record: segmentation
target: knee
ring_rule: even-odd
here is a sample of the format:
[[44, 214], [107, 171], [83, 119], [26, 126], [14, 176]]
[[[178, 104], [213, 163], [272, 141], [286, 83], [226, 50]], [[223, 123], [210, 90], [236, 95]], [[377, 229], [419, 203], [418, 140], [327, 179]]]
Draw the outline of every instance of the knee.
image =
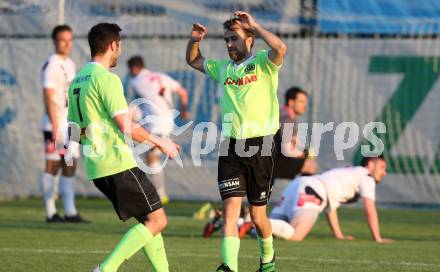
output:
[[295, 235], [295, 234], [288, 240], [292, 241], [297, 242], [303, 241], [305, 239], [305, 235]]
[[251, 217], [252, 221], [256, 226], [260, 226], [264, 224], [268, 219], [265, 212], [258, 210], [259, 211], [255, 211], [251, 212]]
[[224, 219], [224, 225], [228, 226], [232, 226], [236, 227], [238, 223], [239, 216], [237, 216], [229, 214], [226, 213], [224, 216], [223, 221]]
[[168, 223], [168, 220], [166, 215], [163, 216], [158, 219], [157, 225], [160, 230], [161, 231], [165, 229]]
[[151, 226], [152, 225], [154, 229], [155, 230], [153, 231], [158, 233], [164, 230], [166, 227], [168, 223], [168, 220], [166, 215], [165, 214], [158, 216], [151, 218], [144, 222], [146, 226], [147, 224]]

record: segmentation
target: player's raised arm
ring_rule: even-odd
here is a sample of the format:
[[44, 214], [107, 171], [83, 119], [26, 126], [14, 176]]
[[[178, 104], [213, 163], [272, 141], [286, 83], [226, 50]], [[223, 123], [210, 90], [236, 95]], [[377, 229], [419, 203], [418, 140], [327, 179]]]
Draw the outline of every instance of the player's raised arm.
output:
[[330, 210], [327, 214], [327, 217], [329, 225], [332, 231], [335, 238], [339, 240], [353, 240], [355, 239], [351, 236], [344, 236], [340, 228], [338, 216], [337, 211], [335, 208], [334, 210]]
[[366, 219], [374, 240], [379, 243], [388, 243], [393, 242], [393, 240], [381, 237], [379, 225], [379, 221], [375, 203], [372, 199], [364, 197], [362, 201], [363, 201], [363, 203]]
[[256, 22], [252, 16], [248, 13], [243, 11], [237, 11], [233, 14], [238, 17], [239, 17], [243, 27], [253, 30], [258, 35], [262, 38], [271, 49], [268, 54], [269, 59], [276, 65], [281, 65], [284, 57], [287, 51], [287, 47], [283, 41], [279, 37], [267, 30]]
[[195, 69], [203, 73], [205, 73], [203, 65], [205, 59], [202, 55], [199, 46], [200, 43], [203, 39], [207, 32], [207, 28], [201, 24], [199, 23], [195, 23], [192, 28], [191, 37], [188, 43], [186, 53], [186, 60], [188, 64], [189, 65]]

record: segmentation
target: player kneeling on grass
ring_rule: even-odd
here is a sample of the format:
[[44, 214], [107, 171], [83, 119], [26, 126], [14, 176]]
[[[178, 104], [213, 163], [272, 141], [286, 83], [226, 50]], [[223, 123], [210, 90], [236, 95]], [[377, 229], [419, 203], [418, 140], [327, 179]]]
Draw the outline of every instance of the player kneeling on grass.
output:
[[343, 234], [340, 227], [337, 213], [337, 209], [341, 204], [354, 202], [361, 196], [366, 218], [366, 219], [374, 240], [380, 243], [392, 242], [391, 239], [382, 238], [379, 227], [379, 221], [375, 203], [375, 187], [382, 179], [386, 174], [386, 161], [381, 157], [367, 157], [362, 160], [361, 166], [354, 167], [338, 168], [327, 171], [319, 175], [304, 177], [299, 177], [292, 181], [284, 191], [280, 201], [270, 214], [270, 220], [272, 227], [274, 236], [293, 241], [300, 241], [304, 239], [311, 230], [315, 223], [320, 213], [327, 207], [327, 218], [331, 229], [335, 238], [341, 240], [352, 240], [355, 238]]
[[91, 50], [92, 62], [87, 63], [77, 74], [69, 88], [68, 122], [72, 123], [69, 128], [78, 127], [87, 133], [81, 135], [88, 178], [93, 180], [95, 185], [112, 203], [120, 219], [125, 221], [133, 217], [140, 221], [128, 231], [112, 252], [94, 271], [112, 272], [118, 270], [119, 266], [137, 252], [142, 249], [156, 271], [168, 271], [168, 265], [161, 232], [167, 224], [167, 219], [159, 197], [154, 187], [146, 175], [137, 166], [131, 150], [125, 141], [124, 134], [138, 142], [146, 142], [150, 143], [171, 158], [177, 156], [179, 147], [169, 140], [159, 138], [151, 134], [143, 128], [131, 122], [127, 116], [128, 106], [124, 97], [122, 84], [120, 78], [109, 71], [110, 67], [115, 67], [122, 50], [120, 34], [121, 29], [117, 24], [103, 23], [93, 26], [88, 35], [88, 40]]

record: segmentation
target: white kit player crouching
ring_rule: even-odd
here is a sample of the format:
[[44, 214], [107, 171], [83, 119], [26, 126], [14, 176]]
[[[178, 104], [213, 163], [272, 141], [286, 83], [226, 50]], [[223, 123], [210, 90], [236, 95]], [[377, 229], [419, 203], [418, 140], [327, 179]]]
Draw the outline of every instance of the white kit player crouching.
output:
[[[166, 74], [152, 71], [145, 68], [143, 57], [137, 56], [133, 56], [127, 62], [130, 74], [132, 78], [129, 83], [129, 87], [136, 96], [145, 99], [139, 106], [143, 118], [150, 119], [145, 123], [144, 128], [156, 135], [163, 138], [169, 138], [170, 135], [174, 128], [173, 101], [172, 97], [174, 93], [180, 97], [181, 105], [180, 117], [184, 120], [188, 120], [188, 112], [186, 111], [188, 100], [188, 93], [186, 89], [181, 86], [181, 84]], [[146, 162], [151, 171], [150, 176], [163, 204], [169, 203], [169, 198], [166, 192], [164, 182], [164, 176], [160, 159], [161, 152], [156, 147], [146, 153]]]
[[[68, 106], [67, 95], [67, 91], [71, 82], [75, 75], [75, 64], [68, 56], [72, 48], [73, 35], [70, 27], [66, 25], [59, 25], [54, 28], [52, 32], [52, 38], [55, 48], [55, 53], [50, 56], [42, 67], [41, 74], [41, 82], [43, 90], [46, 110], [43, 119], [43, 134], [45, 143], [46, 161], [45, 170], [40, 181], [40, 187], [43, 195], [46, 213], [46, 222], [87, 222], [78, 213], [75, 204], [74, 179], [76, 164], [76, 160], [79, 156], [79, 146], [71, 146], [67, 149], [64, 149], [64, 141], [66, 137], [67, 129], [67, 112]], [[61, 194], [64, 206], [64, 219], [57, 212], [55, 203], [57, 191]], [[62, 172], [58, 184], [55, 179], [61, 168]], [[67, 165], [66, 161], [72, 162], [72, 165]]]
[[320, 213], [326, 208], [327, 220], [335, 238], [341, 240], [353, 240], [353, 236], [345, 236], [341, 230], [337, 213], [337, 209], [341, 204], [354, 202], [360, 197], [362, 200], [367, 222], [373, 238], [376, 242], [383, 243], [392, 242], [391, 239], [382, 238], [380, 232], [378, 215], [375, 204], [375, 187], [382, 179], [386, 174], [386, 161], [381, 157], [367, 157], [362, 160], [361, 166], [354, 167], [338, 168], [327, 171], [319, 175], [304, 177], [299, 177], [292, 181], [284, 191], [280, 201], [270, 214], [270, 219], [272, 226], [274, 236], [287, 240], [296, 241], [301, 241], [308, 235], [315, 223]]

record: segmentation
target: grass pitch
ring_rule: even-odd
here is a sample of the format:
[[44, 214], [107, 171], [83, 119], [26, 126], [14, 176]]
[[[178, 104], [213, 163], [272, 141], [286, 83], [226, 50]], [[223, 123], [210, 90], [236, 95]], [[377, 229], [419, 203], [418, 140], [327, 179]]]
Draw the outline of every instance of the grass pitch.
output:
[[[418, 210], [379, 210], [383, 236], [395, 239], [396, 243], [384, 245], [372, 243], [362, 210], [347, 208], [339, 210], [341, 226], [345, 234], [355, 235], [356, 241], [336, 241], [332, 237], [323, 214], [307, 240], [298, 244], [275, 239], [275, 249], [277, 253], [277, 271], [399, 271], [440, 271], [440, 211]], [[78, 199], [77, 203], [82, 215], [86, 218], [92, 220], [92, 224], [48, 224], [44, 222], [44, 213], [40, 198], [4, 202], [0, 202], [0, 271], [89, 271], [107, 255], [129, 227], [135, 224], [134, 220], [124, 223], [118, 220], [110, 203], [103, 199]], [[169, 218], [169, 224], [164, 236], [171, 271], [214, 271], [221, 261], [219, 232], [207, 240], [200, 237], [204, 222], [192, 220], [192, 214], [200, 207], [201, 203], [183, 202], [173, 202], [166, 207]], [[239, 258], [239, 271], [256, 271], [258, 264], [257, 241], [250, 238], [242, 239]], [[122, 265], [119, 271], [151, 271], [146, 259], [140, 252]]]

